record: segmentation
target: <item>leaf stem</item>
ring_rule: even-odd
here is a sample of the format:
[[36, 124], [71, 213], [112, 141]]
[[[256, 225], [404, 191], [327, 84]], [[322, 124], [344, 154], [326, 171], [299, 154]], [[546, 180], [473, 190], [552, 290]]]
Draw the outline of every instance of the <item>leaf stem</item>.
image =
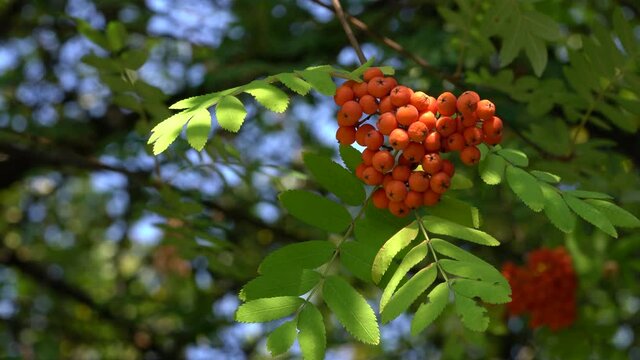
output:
[[425, 237], [427, 244], [433, 255], [436, 265], [446, 282], [448, 287], [450, 287], [450, 281], [447, 274], [441, 266], [436, 252], [431, 243], [431, 240], [424, 226], [422, 217], [418, 213], [414, 211], [414, 213], [421, 231]]
[[327, 263], [321, 274], [321, 281], [317, 283], [305, 299], [304, 303], [302, 305], [298, 310], [295, 315], [299, 314], [310, 300], [320, 287], [327, 275], [331, 267], [338, 256], [342, 245], [351, 235], [353, 232], [355, 227], [355, 223], [364, 213], [364, 211], [377, 187], [373, 189], [373, 190], [365, 200], [362, 206], [359, 211], [356, 215], [352, 220], [350, 224], [345, 233], [336, 245], [336, 249], [334, 252], [332, 257]]

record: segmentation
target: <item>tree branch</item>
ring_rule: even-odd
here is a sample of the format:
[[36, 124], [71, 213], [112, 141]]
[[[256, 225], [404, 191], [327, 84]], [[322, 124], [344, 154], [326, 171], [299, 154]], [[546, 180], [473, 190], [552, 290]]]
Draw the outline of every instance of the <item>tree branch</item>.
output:
[[339, 0], [332, 0], [333, 6], [334, 11], [338, 18], [351, 45], [354, 49], [358, 57], [361, 64], [364, 64], [367, 60], [347, 20], [346, 19], [345, 14], [343, 10]]

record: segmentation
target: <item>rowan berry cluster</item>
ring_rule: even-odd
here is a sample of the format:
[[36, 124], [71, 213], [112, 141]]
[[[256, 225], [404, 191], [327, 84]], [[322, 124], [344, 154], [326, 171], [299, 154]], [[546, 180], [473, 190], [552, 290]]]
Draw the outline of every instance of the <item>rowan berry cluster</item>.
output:
[[508, 304], [509, 315], [519, 315], [527, 313], [531, 316], [529, 326], [534, 329], [545, 325], [554, 331], [571, 325], [576, 317], [576, 299], [577, 279], [573, 267], [571, 257], [563, 246], [553, 249], [542, 248], [529, 253], [526, 266], [519, 267], [510, 262], [504, 264], [502, 272], [509, 282], [512, 289], [512, 302]]
[[477, 146], [482, 142], [492, 145], [500, 143], [502, 136], [503, 121], [495, 115], [495, 106], [490, 100], [481, 100], [477, 92], [467, 91], [457, 97], [450, 92], [444, 92], [436, 98], [421, 91], [414, 91], [408, 87], [399, 85], [393, 77], [385, 77], [379, 68], [369, 68], [363, 75], [364, 82], [347, 81], [338, 88], [333, 100], [341, 107], [337, 115], [338, 127], [335, 138], [342, 144], [356, 143], [367, 148], [362, 153], [362, 162], [356, 170], [356, 175], [368, 185], [383, 186], [373, 192], [372, 201], [377, 208], [388, 208], [392, 214], [401, 217], [408, 215], [410, 211], [422, 206], [433, 206], [447, 190], [455, 170], [454, 165], [444, 154], [458, 151], [460, 159], [465, 165], [475, 165], [480, 159], [480, 151]]

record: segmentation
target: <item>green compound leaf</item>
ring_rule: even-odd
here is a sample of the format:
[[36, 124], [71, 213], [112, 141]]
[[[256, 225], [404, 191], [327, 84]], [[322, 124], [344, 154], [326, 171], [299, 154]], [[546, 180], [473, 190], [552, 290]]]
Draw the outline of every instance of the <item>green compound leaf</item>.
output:
[[319, 195], [307, 191], [299, 190], [291, 190], [280, 194], [279, 197], [281, 203], [288, 211], [291, 215], [308, 224], [327, 231], [335, 233], [342, 233], [350, 224], [352, 219], [348, 211], [341, 205]]
[[593, 206], [586, 202], [578, 198], [568, 194], [564, 194], [564, 198], [567, 204], [578, 216], [597, 227], [604, 232], [613, 237], [617, 237], [617, 233], [611, 222], [603, 213]]
[[505, 170], [507, 164], [504, 158], [493, 153], [489, 153], [482, 161], [480, 161], [478, 169], [481, 177], [484, 182], [489, 185], [496, 185], [502, 182]]
[[408, 252], [395, 272], [385, 288], [381, 297], [380, 304], [380, 310], [382, 312], [401, 281], [406, 275], [408, 271], [420, 262], [427, 256], [428, 250], [428, 245], [426, 241], [424, 241], [416, 246]]
[[384, 309], [381, 313], [382, 322], [385, 323], [394, 319], [409, 308], [409, 307], [435, 280], [437, 273], [437, 268], [433, 262], [427, 267], [419, 271], [410, 279], [393, 295]]
[[545, 182], [553, 184], [559, 183], [561, 179], [559, 176], [548, 172], [535, 170], [532, 170], [529, 172], [533, 175], [538, 179]]
[[609, 195], [604, 193], [590, 191], [580, 190], [568, 190], [570, 191], [565, 191], [565, 193], [582, 199], [592, 199], [611, 200], [614, 198]]
[[284, 323], [274, 330], [267, 338], [267, 348], [272, 355], [273, 356], [285, 353], [287, 351], [291, 348], [296, 338], [297, 333], [295, 320], [291, 320]]
[[184, 126], [187, 122], [193, 116], [193, 112], [186, 110], [172, 116], [156, 125], [152, 130], [152, 134], [148, 141], [149, 144], [153, 143], [153, 154], [158, 155], [167, 149], [171, 143], [173, 143], [180, 134]]
[[220, 91], [212, 93], [196, 96], [181, 100], [171, 105], [169, 108], [174, 110], [185, 109], [196, 107], [202, 107], [207, 108], [215, 104], [222, 96]]
[[339, 150], [340, 156], [343, 162], [352, 173], [354, 173], [358, 165], [362, 163], [361, 154], [358, 150], [349, 145], [340, 145]]
[[457, 171], [451, 179], [450, 191], [451, 190], [464, 190], [469, 189], [473, 187], [473, 181], [466, 176], [458, 172]]
[[263, 260], [257, 271], [262, 274], [275, 273], [280, 273], [290, 271], [294, 271], [297, 269], [314, 269], [328, 262], [332, 256], [335, 250], [335, 246], [330, 241], [313, 240], [315, 241], [309, 241], [287, 245], [271, 253]]
[[378, 345], [380, 338], [380, 334], [376, 317], [373, 310], [362, 295], [357, 292], [354, 288], [339, 276], [330, 276], [325, 279], [323, 290], [323, 296], [325, 302], [348, 332], [361, 342], [369, 344]]
[[412, 336], [416, 336], [434, 321], [438, 318], [449, 302], [449, 289], [447, 284], [443, 282], [434, 287], [431, 291], [428, 296], [427, 302], [421, 304], [415, 314], [411, 324], [411, 332]]
[[340, 252], [340, 260], [347, 270], [348, 270], [356, 277], [368, 283], [372, 283], [371, 271], [377, 251], [376, 249], [365, 243], [358, 241], [352, 241], [342, 244]]
[[304, 153], [303, 160], [306, 166], [310, 171], [313, 176], [318, 182], [323, 187], [334, 194], [344, 202], [350, 205], [359, 205], [364, 202], [366, 195], [362, 182], [347, 170], [326, 157], [311, 153]]
[[246, 117], [247, 113], [243, 104], [239, 99], [234, 96], [229, 95], [221, 98], [216, 107], [216, 118], [219, 125], [224, 129], [233, 132], [238, 132]]
[[497, 269], [483, 262], [473, 261], [462, 261], [447, 259], [440, 259], [438, 263], [447, 273], [460, 277], [463, 277], [468, 279], [487, 282], [487, 283], [499, 286], [503, 288], [510, 293], [510, 286], [508, 282]]
[[489, 323], [489, 319], [486, 313], [486, 309], [483, 307], [478, 305], [475, 300], [456, 293], [455, 300], [455, 309], [457, 314], [459, 315], [464, 326], [473, 331], [482, 332], [488, 328]]
[[523, 152], [518, 150], [512, 149], [501, 149], [497, 151], [497, 153], [512, 164], [516, 166], [523, 167], [528, 167], [529, 161], [527, 155]]
[[298, 340], [303, 357], [306, 360], [320, 360], [324, 359], [326, 346], [326, 332], [322, 315], [318, 309], [312, 303], [307, 303], [306, 305], [300, 313], [297, 325], [299, 331], [298, 336]]
[[292, 296], [279, 297], [265, 298], [249, 301], [241, 305], [238, 309], [235, 315], [236, 321], [245, 323], [266, 322], [284, 317], [289, 315], [296, 311], [304, 302], [304, 300], [298, 297]]
[[300, 73], [305, 80], [310, 83], [313, 88], [323, 95], [330, 96], [335, 95], [336, 90], [336, 86], [329, 72], [322, 68], [318, 68], [314, 69], [309, 69], [301, 71]]
[[211, 117], [209, 111], [206, 109], [197, 109], [188, 123], [186, 133], [189, 144], [197, 151], [201, 151], [204, 147], [207, 141], [211, 127]]
[[465, 202], [446, 195], [444, 195], [436, 206], [430, 207], [428, 210], [429, 214], [448, 220], [467, 227], [479, 228], [480, 224], [480, 214], [477, 208]]
[[311, 88], [311, 85], [293, 73], [283, 73], [276, 75], [276, 78], [288, 88], [300, 95], [304, 96], [307, 95]]
[[256, 80], [247, 85], [244, 90], [245, 92], [250, 94], [263, 106], [271, 111], [278, 113], [284, 112], [287, 108], [289, 103], [289, 99], [288, 95], [278, 88], [270, 84], [263, 80]]
[[479, 297], [483, 302], [494, 304], [503, 304], [511, 301], [510, 292], [511, 294], [510, 288], [488, 282], [474, 280], [462, 278], [451, 280], [451, 287], [456, 293], [469, 298]]
[[299, 296], [304, 294], [311, 290], [320, 280], [320, 274], [312, 270], [291, 268], [290, 270], [269, 273], [257, 277], [249, 282], [243, 287], [242, 292], [243, 296], [242, 300], [252, 300], [261, 298], [265, 298], [281, 296]]
[[372, 266], [372, 278], [375, 283], [379, 283], [382, 277], [387, 270], [396, 254], [410, 244], [413, 239], [415, 239], [419, 231], [419, 227], [418, 223], [414, 221], [396, 233], [388, 240], [384, 244], [377, 253]]
[[562, 197], [555, 188], [547, 184], [541, 184], [541, 189], [544, 199], [544, 210], [546, 215], [554, 226], [566, 233], [572, 232], [575, 226], [576, 218], [567, 205]]
[[110, 50], [114, 52], [117, 52], [124, 48], [128, 37], [126, 29], [122, 23], [114, 21], [108, 23], [106, 31], [106, 35]]
[[534, 211], [537, 212], [541, 211], [544, 207], [544, 199], [538, 181], [531, 175], [525, 171], [514, 166], [508, 166], [506, 172], [506, 178], [513, 192], [530, 208]]
[[425, 216], [423, 219], [423, 224], [428, 231], [435, 234], [451, 236], [455, 238], [472, 242], [482, 245], [491, 246], [495, 246], [499, 245], [499, 241], [490, 235], [482, 231], [466, 227], [450, 221], [433, 216]]
[[635, 216], [626, 210], [610, 202], [606, 201], [593, 199], [586, 200], [586, 202], [592, 205], [607, 217], [611, 223], [615, 226], [621, 227], [632, 228], [640, 227], [640, 220]]

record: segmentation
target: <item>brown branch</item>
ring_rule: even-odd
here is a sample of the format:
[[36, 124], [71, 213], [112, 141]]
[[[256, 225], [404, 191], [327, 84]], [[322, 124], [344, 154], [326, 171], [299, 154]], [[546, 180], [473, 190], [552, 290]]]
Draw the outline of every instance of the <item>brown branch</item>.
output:
[[[407, 50], [401, 45], [395, 41], [374, 31], [365, 23], [359, 19], [349, 14], [345, 13], [345, 18], [358, 29], [377, 41], [403, 56], [411, 60], [435, 76], [448, 81], [459, 88], [463, 88], [463, 85], [460, 81], [460, 79], [443, 73], [430, 64], [424, 58]], [[324, 3], [320, 0], [310, 0], [314, 3], [332, 12], [337, 13], [337, 9]]]
[[140, 326], [132, 321], [128, 321], [114, 313], [108, 306], [96, 302], [90, 295], [61, 278], [53, 277], [42, 264], [28, 260], [22, 259], [16, 251], [2, 246], [0, 249], [0, 264], [15, 268], [23, 274], [49, 290], [88, 307], [101, 319], [116, 326], [140, 351], [153, 351], [160, 355], [164, 352], [152, 341], [148, 347], [140, 348], [133, 339], [137, 330], [140, 330]]
[[358, 57], [361, 64], [364, 64], [367, 60], [349, 24], [346, 18], [343, 10], [339, 0], [332, 0], [333, 6], [334, 11], [338, 18], [351, 45], [354, 49]]

